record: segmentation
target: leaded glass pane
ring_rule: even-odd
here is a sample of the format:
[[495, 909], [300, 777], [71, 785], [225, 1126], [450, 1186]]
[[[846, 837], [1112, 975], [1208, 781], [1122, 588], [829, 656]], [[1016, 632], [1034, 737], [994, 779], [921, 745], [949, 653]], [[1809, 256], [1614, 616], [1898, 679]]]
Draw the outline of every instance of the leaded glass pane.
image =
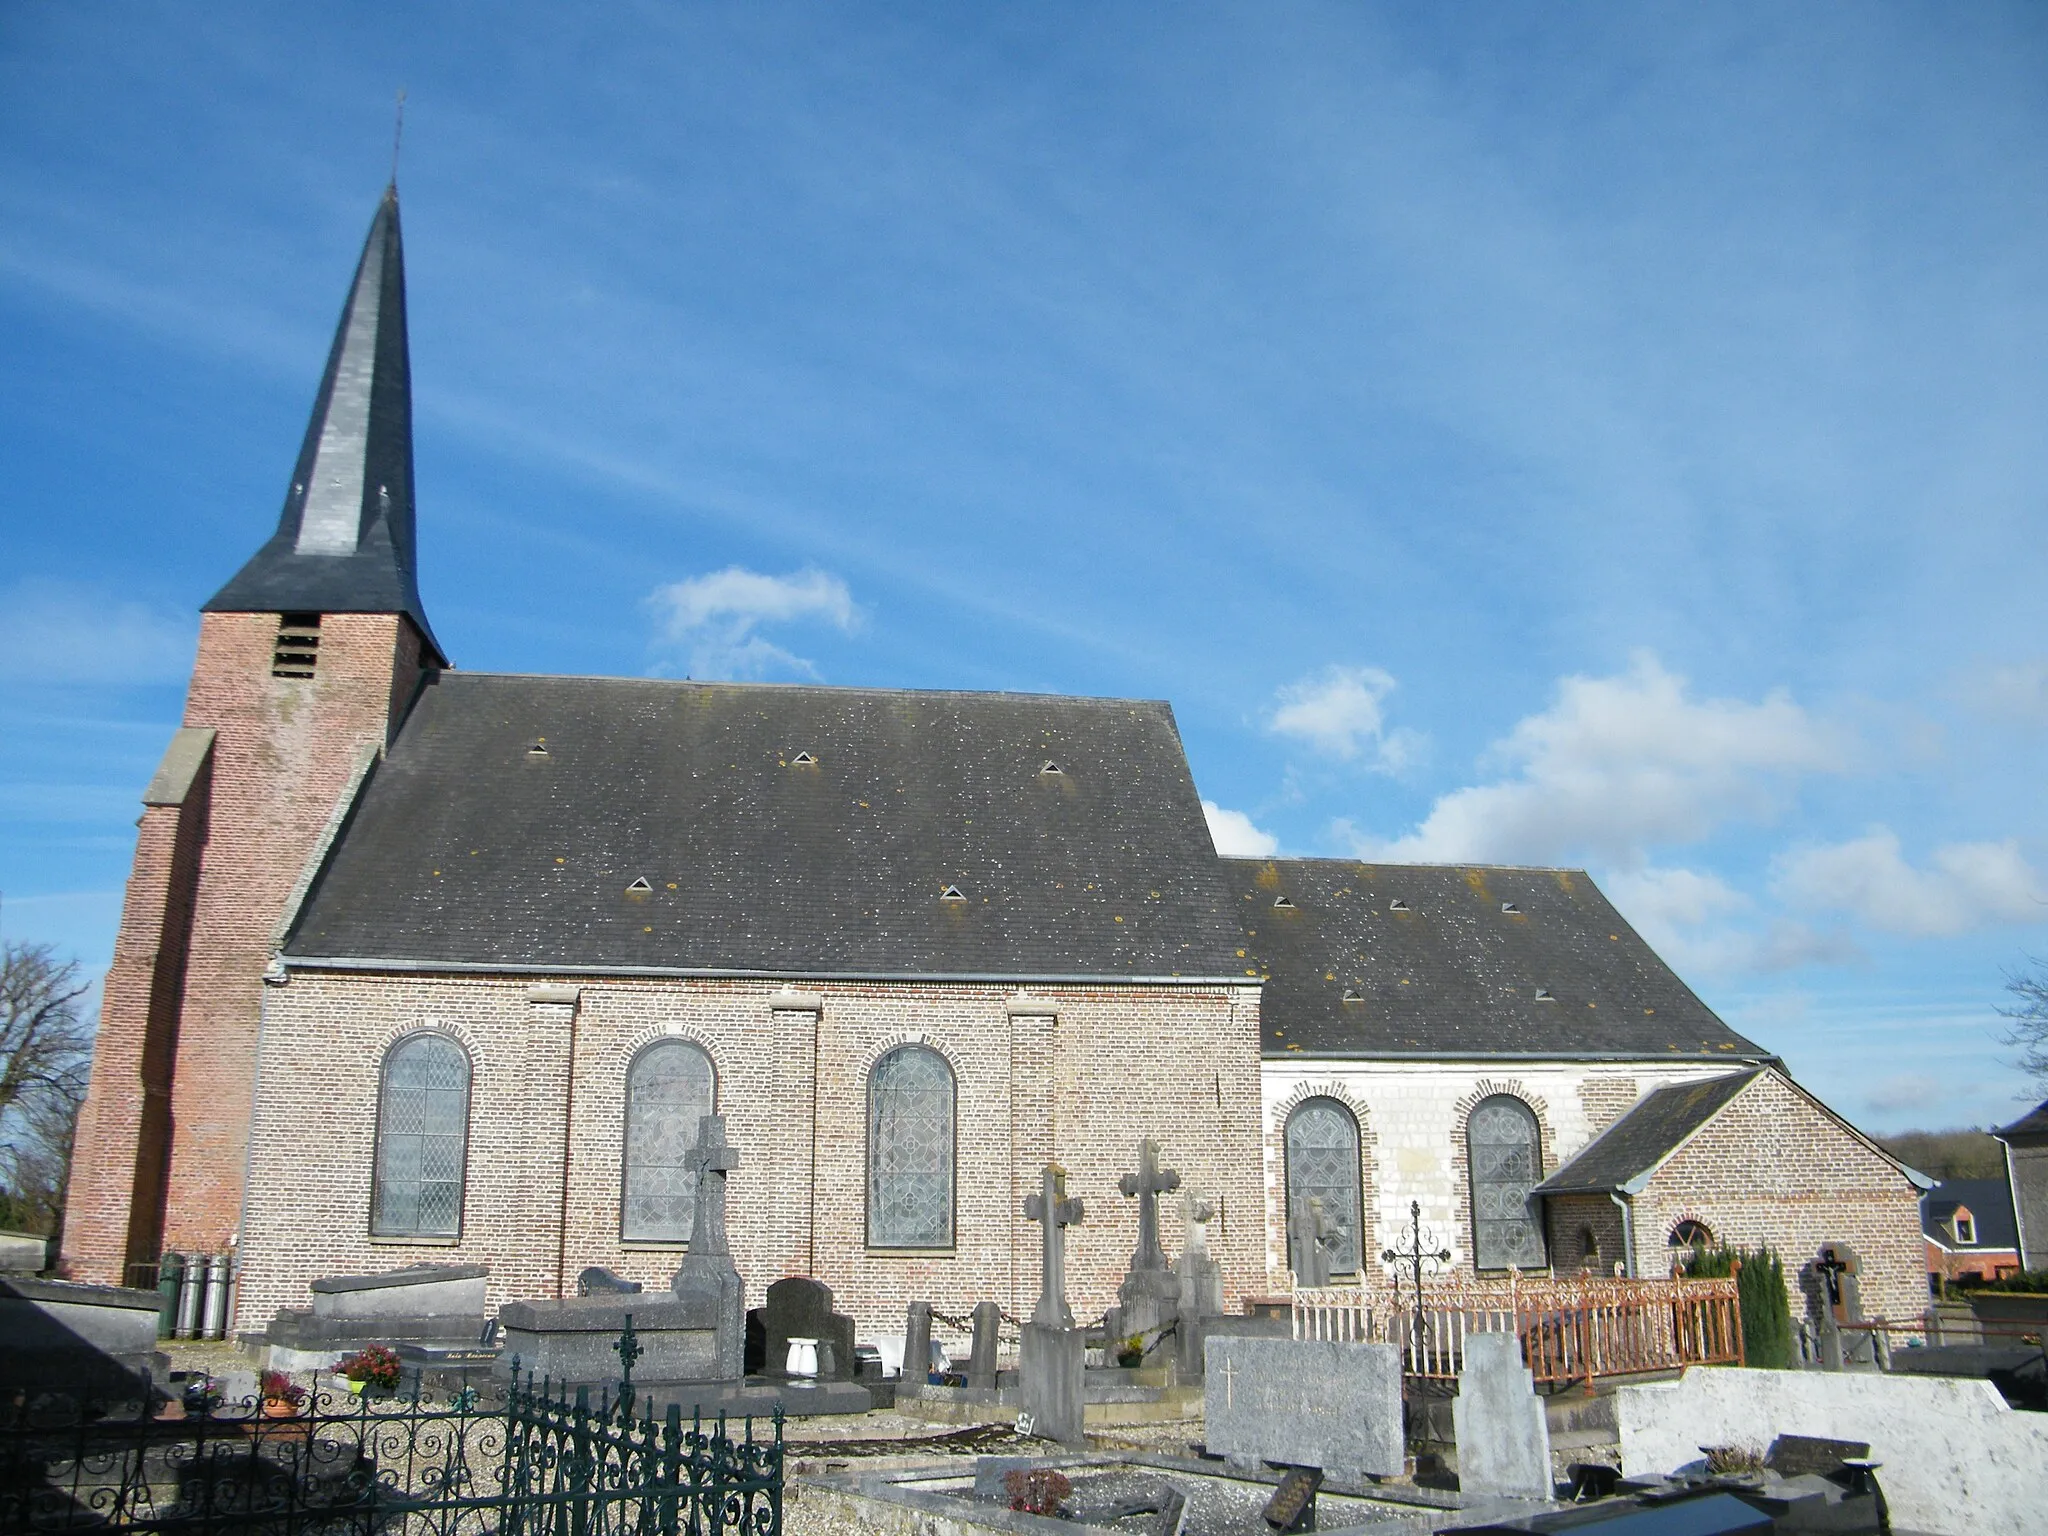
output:
[[938, 1053], [921, 1047], [903, 1047], [888, 1054], [872, 1069], [870, 1083], [869, 1174], [869, 1243], [886, 1247], [949, 1247], [953, 1242], [954, 1084], [950, 1068]]
[[399, 1042], [386, 1057], [380, 1103], [371, 1231], [379, 1236], [455, 1236], [459, 1234], [465, 1159], [470, 1070], [468, 1056], [456, 1042], [442, 1035], [418, 1034]]
[[1471, 1186], [1476, 1268], [1486, 1270], [1542, 1268], [1547, 1261], [1542, 1236], [1530, 1193], [1542, 1177], [1538, 1129], [1533, 1112], [1518, 1099], [1499, 1095], [1476, 1106], [1468, 1123], [1468, 1155]]
[[664, 1041], [638, 1055], [628, 1074], [622, 1222], [622, 1236], [634, 1240], [688, 1242], [693, 1225], [695, 1176], [686, 1161], [696, 1142], [702, 1117], [714, 1112], [715, 1072], [707, 1053], [687, 1041]]
[[1347, 1108], [1332, 1100], [1319, 1098], [1305, 1101], [1290, 1114], [1286, 1129], [1288, 1186], [1290, 1213], [1311, 1197], [1320, 1200], [1325, 1218], [1337, 1231], [1325, 1241], [1332, 1274], [1356, 1274], [1360, 1268], [1361, 1206], [1359, 1142], [1357, 1124]]

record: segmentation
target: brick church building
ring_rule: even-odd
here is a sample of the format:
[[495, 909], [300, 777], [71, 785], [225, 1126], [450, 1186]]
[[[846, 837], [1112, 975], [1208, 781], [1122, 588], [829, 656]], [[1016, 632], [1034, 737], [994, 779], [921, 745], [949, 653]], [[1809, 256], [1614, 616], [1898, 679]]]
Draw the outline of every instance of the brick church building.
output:
[[[1086, 1318], [1108, 1306], [1136, 1239], [1135, 1205], [1115, 1192], [1145, 1136], [1218, 1208], [1210, 1233], [1231, 1304], [1288, 1290], [1288, 1211], [1320, 1199], [1336, 1279], [1372, 1279], [1415, 1202], [1460, 1269], [1665, 1274], [1673, 1248], [1708, 1239], [1778, 1246], [1792, 1272], [1827, 1240], [1856, 1248], [1870, 1312], [1910, 1319], [1924, 1302], [1916, 1179], [1711, 1013], [1579, 872], [1218, 858], [1168, 704], [1157, 701], [465, 673], [448, 664], [416, 585], [409, 364], [396, 190], [375, 213], [275, 533], [205, 606], [185, 718], [148, 787], [78, 1140], [62, 1252], [73, 1278], [118, 1282], [167, 1251], [237, 1255], [236, 1328], [257, 1329], [318, 1277], [436, 1260], [487, 1264], [493, 1303], [561, 1295], [588, 1264], [663, 1285], [690, 1239], [689, 1150], [699, 1114], [722, 1111], [742, 1162], [731, 1178], [733, 1248], [752, 1301], [785, 1273], [825, 1279], [867, 1333], [900, 1326], [906, 1299], [1027, 1311], [1036, 1295], [1037, 1240], [1020, 1207], [1051, 1160], [1089, 1209], [1069, 1240], [1070, 1293]], [[1165, 1202], [1167, 1249], [1182, 1240], [1179, 1204]]]

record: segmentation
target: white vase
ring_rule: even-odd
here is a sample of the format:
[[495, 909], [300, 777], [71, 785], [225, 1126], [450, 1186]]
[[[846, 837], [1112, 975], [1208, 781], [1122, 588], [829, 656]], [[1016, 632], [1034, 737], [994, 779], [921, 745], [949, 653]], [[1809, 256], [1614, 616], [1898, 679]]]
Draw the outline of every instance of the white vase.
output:
[[785, 1373], [794, 1378], [816, 1379], [819, 1370], [818, 1351], [818, 1339], [791, 1337], [785, 1364]]

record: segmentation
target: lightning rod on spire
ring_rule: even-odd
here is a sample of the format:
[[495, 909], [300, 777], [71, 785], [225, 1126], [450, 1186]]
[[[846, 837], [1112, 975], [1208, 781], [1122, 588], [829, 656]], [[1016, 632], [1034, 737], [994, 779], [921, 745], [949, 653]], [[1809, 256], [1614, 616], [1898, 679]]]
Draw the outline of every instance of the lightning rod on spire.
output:
[[401, 84], [396, 93], [395, 121], [390, 181], [395, 188], [402, 139], [404, 109], [406, 98], [406, 89]]

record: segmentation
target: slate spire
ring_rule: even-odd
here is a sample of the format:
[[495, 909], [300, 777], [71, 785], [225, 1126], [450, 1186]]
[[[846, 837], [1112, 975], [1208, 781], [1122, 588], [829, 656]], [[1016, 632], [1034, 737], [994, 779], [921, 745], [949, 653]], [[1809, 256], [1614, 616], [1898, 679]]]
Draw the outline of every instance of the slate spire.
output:
[[202, 610], [218, 612], [404, 613], [417, 626], [435, 663], [446, 661], [425, 617], [416, 578], [410, 377], [399, 209], [395, 183], [387, 188], [368, 234], [338, 327], [276, 532]]

